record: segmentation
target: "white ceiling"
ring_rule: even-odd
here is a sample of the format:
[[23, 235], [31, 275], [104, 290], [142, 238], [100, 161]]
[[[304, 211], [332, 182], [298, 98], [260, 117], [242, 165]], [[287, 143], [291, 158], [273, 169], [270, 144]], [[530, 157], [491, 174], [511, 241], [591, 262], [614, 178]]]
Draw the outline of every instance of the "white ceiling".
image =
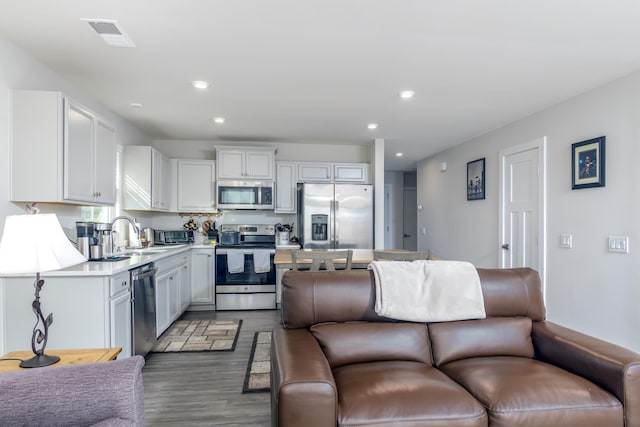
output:
[[[404, 170], [414, 168], [416, 161], [634, 71], [640, 68], [640, 2], [636, 0], [483, 0], [0, 0], [0, 34], [29, 53], [153, 138], [187, 140], [316, 142], [365, 144], [378, 137], [386, 140], [386, 170]], [[105, 45], [82, 18], [116, 19], [137, 46], [133, 48], [116, 48]], [[197, 91], [189, 85], [195, 78], [212, 82], [207, 91]], [[405, 102], [397, 96], [402, 88], [417, 91], [414, 99]], [[213, 116], [225, 116], [226, 124], [214, 125]], [[128, 107], [132, 101], [145, 105], [141, 111]], [[365, 127], [371, 121], [380, 125], [374, 132]], [[405, 153], [401, 159], [393, 155], [398, 151]]]

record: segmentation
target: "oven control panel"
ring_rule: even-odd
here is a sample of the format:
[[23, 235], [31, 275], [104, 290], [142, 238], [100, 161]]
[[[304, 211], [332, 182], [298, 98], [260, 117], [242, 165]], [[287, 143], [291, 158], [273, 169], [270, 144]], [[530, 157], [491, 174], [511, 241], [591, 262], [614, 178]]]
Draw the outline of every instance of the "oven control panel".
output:
[[222, 232], [237, 232], [243, 235], [275, 235], [275, 225], [263, 224], [250, 225], [242, 224], [222, 224], [220, 230]]

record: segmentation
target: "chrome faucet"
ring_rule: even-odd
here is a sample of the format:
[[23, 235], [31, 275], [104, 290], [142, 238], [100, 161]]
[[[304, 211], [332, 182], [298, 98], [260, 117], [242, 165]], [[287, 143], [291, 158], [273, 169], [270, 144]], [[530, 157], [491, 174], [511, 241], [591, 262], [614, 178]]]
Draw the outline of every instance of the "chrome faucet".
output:
[[[113, 226], [116, 221], [122, 219], [126, 220], [132, 225], [135, 232], [136, 232], [139, 238], [141, 234], [141, 232], [137, 224], [136, 224], [134, 219], [128, 216], [124, 215], [120, 216], [116, 216], [111, 222], [111, 228], [113, 231]], [[110, 253], [114, 253], [114, 241], [113, 236], [110, 240]]]

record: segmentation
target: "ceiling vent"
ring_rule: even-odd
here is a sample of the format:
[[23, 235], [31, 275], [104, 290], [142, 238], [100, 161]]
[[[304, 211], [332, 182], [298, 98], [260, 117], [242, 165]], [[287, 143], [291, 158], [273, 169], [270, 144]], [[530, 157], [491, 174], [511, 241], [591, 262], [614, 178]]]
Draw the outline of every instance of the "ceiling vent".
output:
[[105, 42], [107, 44], [111, 46], [122, 47], [135, 47], [135, 45], [116, 20], [92, 19], [82, 19], [82, 21], [86, 21]]

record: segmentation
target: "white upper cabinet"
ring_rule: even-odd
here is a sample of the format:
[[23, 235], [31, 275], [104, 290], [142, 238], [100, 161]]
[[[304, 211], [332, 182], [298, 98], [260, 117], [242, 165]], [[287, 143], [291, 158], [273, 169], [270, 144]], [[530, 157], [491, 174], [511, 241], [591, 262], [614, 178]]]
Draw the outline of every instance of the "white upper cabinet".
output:
[[275, 149], [268, 148], [248, 147], [217, 147], [216, 151], [217, 167], [217, 179], [241, 179], [274, 180], [274, 165]]
[[156, 149], [149, 146], [125, 146], [123, 158], [123, 190], [124, 210], [169, 210], [171, 206], [170, 199], [170, 185], [175, 176], [172, 170], [170, 160]]
[[212, 212], [215, 208], [215, 161], [205, 160], [177, 160], [178, 185], [177, 196], [178, 197], [177, 206], [179, 212]]
[[312, 182], [319, 183], [323, 182], [332, 183], [368, 183], [368, 175], [369, 165], [365, 163], [332, 163], [310, 162], [303, 162], [298, 164], [298, 182]]
[[332, 169], [333, 165], [330, 163], [326, 163], [313, 162], [309, 163], [299, 163], [298, 172], [298, 180], [301, 182], [332, 182]]
[[115, 133], [112, 127], [88, 109], [59, 92], [19, 90], [13, 90], [11, 94], [11, 201], [27, 201], [98, 205], [111, 205], [115, 203], [115, 167], [116, 145]]
[[96, 160], [95, 173], [96, 177], [95, 184], [95, 189], [100, 199], [111, 204], [115, 204], [116, 198], [116, 193], [114, 176], [116, 168], [116, 139], [115, 132], [104, 120], [96, 119]]
[[369, 165], [360, 163], [354, 164], [343, 163], [339, 164], [334, 164], [333, 177], [334, 175], [334, 182], [343, 182], [364, 183], [368, 183], [368, 173]]
[[277, 213], [296, 213], [297, 172], [297, 163], [291, 162], [276, 162], [276, 205], [274, 211]]
[[151, 168], [152, 180], [151, 206], [153, 209], [164, 210], [168, 210], [170, 206], [170, 189], [172, 178], [171, 173], [170, 160], [163, 154], [157, 150], [153, 149]]

